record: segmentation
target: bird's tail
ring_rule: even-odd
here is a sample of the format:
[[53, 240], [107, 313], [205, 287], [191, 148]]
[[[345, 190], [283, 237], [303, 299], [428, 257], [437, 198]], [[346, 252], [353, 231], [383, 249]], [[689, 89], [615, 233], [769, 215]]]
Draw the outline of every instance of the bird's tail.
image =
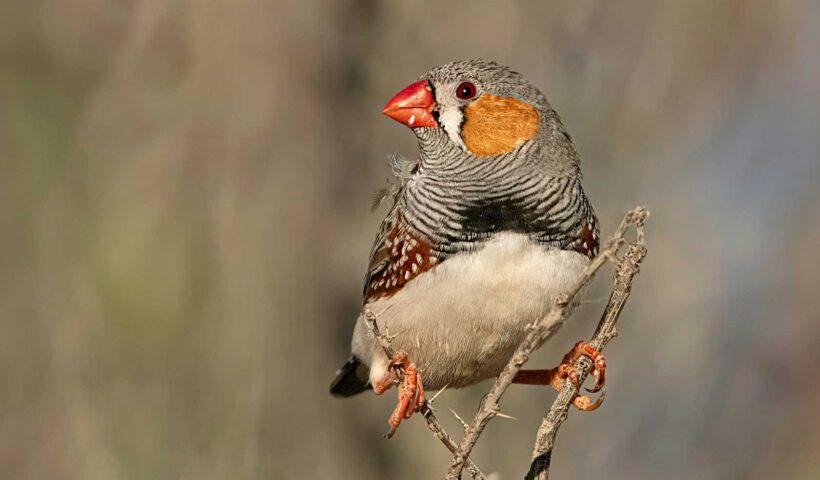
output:
[[330, 393], [335, 396], [340, 397], [347, 397], [355, 395], [371, 388], [368, 382], [368, 368], [358, 360], [355, 356], [351, 356], [349, 360], [336, 372], [336, 375], [330, 386]]

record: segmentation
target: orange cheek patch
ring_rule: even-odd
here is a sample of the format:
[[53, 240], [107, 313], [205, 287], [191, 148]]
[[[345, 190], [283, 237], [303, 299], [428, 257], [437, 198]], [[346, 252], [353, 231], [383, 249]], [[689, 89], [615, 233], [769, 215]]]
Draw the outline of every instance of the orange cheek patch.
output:
[[461, 132], [462, 139], [466, 147], [474, 154], [478, 156], [491, 156], [503, 154], [512, 151], [526, 141], [532, 139], [538, 131], [539, 125], [539, 118], [538, 111], [529, 103], [512, 98], [498, 97], [488, 94], [484, 94], [476, 101], [467, 106], [465, 113], [465, 119]]

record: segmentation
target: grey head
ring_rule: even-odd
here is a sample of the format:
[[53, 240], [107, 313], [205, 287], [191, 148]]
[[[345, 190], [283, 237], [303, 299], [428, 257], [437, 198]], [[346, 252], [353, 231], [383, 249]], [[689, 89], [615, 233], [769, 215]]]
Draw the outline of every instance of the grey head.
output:
[[523, 161], [556, 174], [578, 174], [579, 157], [560, 119], [543, 94], [521, 74], [495, 62], [478, 59], [451, 62], [433, 68], [419, 77], [417, 81], [400, 92], [385, 106], [384, 113], [411, 128], [419, 140], [423, 161], [425, 155], [440, 158], [452, 157], [453, 161], [462, 160], [465, 155], [479, 161], [502, 157], [521, 156]]

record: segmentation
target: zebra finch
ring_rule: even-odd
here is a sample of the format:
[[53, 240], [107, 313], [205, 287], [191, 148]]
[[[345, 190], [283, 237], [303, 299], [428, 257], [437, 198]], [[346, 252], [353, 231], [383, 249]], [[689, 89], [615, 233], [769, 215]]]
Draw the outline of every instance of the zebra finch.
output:
[[[410, 128], [418, 139], [419, 153], [377, 233], [364, 282], [362, 309], [354, 328], [351, 342], [352, 356], [337, 373], [330, 392], [343, 398], [372, 388], [378, 395], [398, 383], [399, 402], [389, 420], [392, 435], [398, 425], [425, 404], [424, 390], [465, 387], [498, 375], [524, 337], [526, 325], [545, 316], [555, 298], [572, 284], [598, 252], [599, 234], [596, 216], [582, 188], [579, 155], [559, 117], [542, 93], [520, 74], [494, 62], [467, 59], [433, 68], [392, 98], [382, 112]], [[554, 370], [522, 370], [513, 381], [560, 388], [566, 379], [578, 382], [571, 364], [582, 354], [595, 360], [596, 391], [603, 387], [605, 366], [603, 355], [580, 341]], [[378, 313], [376, 325], [393, 333], [391, 342], [396, 354], [390, 359], [374, 338], [364, 319], [365, 308]], [[580, 395], [573, 402], [582, 410], [593, 410], [601, 403]]]

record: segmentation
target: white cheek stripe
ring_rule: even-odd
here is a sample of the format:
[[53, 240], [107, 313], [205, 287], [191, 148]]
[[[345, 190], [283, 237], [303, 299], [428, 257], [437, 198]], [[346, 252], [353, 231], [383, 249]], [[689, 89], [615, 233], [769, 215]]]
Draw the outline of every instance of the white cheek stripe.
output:
[[460, 128], [463, 118], [462, 112], [459, 107], [448, 106], [441, 110], [439, 117], [439, 121], [452, 141], [464, 151], [467, 150], [460, 135]]

